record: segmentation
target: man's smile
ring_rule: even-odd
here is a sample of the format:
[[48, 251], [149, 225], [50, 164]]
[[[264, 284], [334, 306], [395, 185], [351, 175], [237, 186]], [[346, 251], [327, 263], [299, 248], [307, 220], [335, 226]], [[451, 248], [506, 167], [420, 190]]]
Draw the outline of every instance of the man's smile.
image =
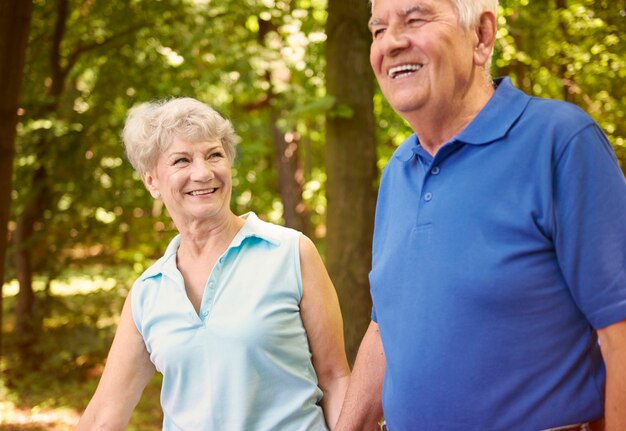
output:
[[404, 65], [395, 66], [388, 69], [387, 73], [390, 78], [393, 79], [404, 77], [416, 72], [422, 68], [422, 64], [402, 64]]

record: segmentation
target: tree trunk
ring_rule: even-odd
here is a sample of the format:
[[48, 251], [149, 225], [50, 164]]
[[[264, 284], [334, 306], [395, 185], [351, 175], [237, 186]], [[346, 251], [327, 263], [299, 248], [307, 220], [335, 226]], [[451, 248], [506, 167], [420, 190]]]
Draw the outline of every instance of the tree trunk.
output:
[[301, 232], [308, 236], [312, 235], [312, 229], [309, 212], [302, 198], [304, 179], [304, 173], [299, 160], [299, 140], [295, 133], [287, 136], [278, 129], [276, 116], [272, 116], [272, 134], [278, 167], [279, 189], [280, 194], [283, 205], [283, 213], [285, 225]]
[[15, 154], [15, 145], [17, 113], [20, 92], [32, 10], [32, 0], [3, 0], [0, 4], [0, 59], [2, 63], [0, 70], [0, 121], [0, 357], [2, 353], [3, 303], [2, 287], [4, 282], [4, 266], [7, 244], [7, 227], [9, 218], [12, 184], [13, 163]]
[[361, 0], [329, 0], [326, 29], [327, 37], [326, 55], [327, 61], [327, 92], [335, 98], [336, 106], [348, 106], [353, 114], [348, 118], [340, 117], [330, 112], [326, 115], [327, 127], [326, 158], [327, 178], [327, 263], [329, 272], [338, 292], [344, 320], [347, 354], [352, 363], [370, 319], [371, 307], [368, 276], [371, 265], [371, 246], [376, 195], [374, 186], [377, 176], [374, 120], [373, 111], [373, 79], [369, 63], [369, 46], [370, 36], [367, 27], [370, 12], [368, 2]]
[[[272, 76], [269, 70], [264, 74], [268, 85], [267, 96], [262, 105], [270, 109], [271, 115], [270, 128], [278, 169], [278, 187], [283, 207], [283, 215], [286, 226], [297, 230], [308, 236], [312, 235], [312, 227], [310, 219], [310, 215], [302, 196], [304, 181], [304, 172], [299, 160], [299, 143], [295, 133], [288, 139], [284, 133], [280, 130], [277, 124], [279, 116], [271, 105], [276, 96], [274, 92]], [[268, 48], [266, 38], [268, 33], [277, 29], [271, 21], [259, 19], [258, 43]]]
[[43, 201], [47, 193], [47, 171], [41, 166], [35, 173], [28, 197], [23, 210], [17, 220], [16, 227], [13, 238], [16, 249], [14, 260], [16, 276], [19, 284], [19, 289], [15, 314], [16, 321], [15, 326], [15, 332], [23, 335], [37, 333], [34, 317], [35, 297], [32, 282], [33, 278], [32, 257], [32, 252], [34, 240], [34, 228], [36, 223], [41, 220], [44, 209]]
[[[44, 224], [44, 210], [48, 207], [45, 202], [51, 200], [50, 189], [48, 175], [44, 162], [51, 143], [46, 137], [36, 141], [34, 153], [38, 167], [35, 172], [26, 197], [22, 213], [16, 216], [16, 230], [13, 238], [16, 251], [14, 257], [16, 276], [19, 283], [18, 303], [16, 309], [16, 332], [23, 334], [22, 339], [27, 341], [26, 333], [35, 337], [37, 330], [34, 312], [35, 298], [32, 283], [33, 278], [32, 251], [38, 245], [34, 236], [36, 224]], [[66, 79], [73, 64], [70, 60], [64, 67], [62, 63], [61, 46], [65, 34], [69, 9], [68, 0], [59, 0], [57, 4], [57, 14], [51, 43], [50, 60], [51, 82], [46, 95], [49, 101], [42, 106], [38, 112], [29, 113], [33, 118], [49, 118], [58, 108], [64, 89]]]

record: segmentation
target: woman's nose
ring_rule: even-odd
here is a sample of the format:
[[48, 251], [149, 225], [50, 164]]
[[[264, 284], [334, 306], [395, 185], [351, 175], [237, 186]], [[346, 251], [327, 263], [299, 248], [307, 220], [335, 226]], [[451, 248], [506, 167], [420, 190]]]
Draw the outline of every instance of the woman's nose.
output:
[[213, 178], [213, 172], [211, 168], [211, 164], [206, 159], [202, 158], [194, 158], [192, 165], [191, 176], [192, 181], [207, 181]]

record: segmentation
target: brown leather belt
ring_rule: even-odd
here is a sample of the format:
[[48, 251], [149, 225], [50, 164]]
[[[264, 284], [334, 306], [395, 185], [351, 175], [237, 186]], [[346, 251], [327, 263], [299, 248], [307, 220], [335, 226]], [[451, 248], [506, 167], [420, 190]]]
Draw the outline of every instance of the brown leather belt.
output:
[[552, 428], [544, 430], [542, 431], [590, 431], [590, 428], [589, 423], [581, 423], [583, 424], [567, 425], [565, 426]]
[[[591, 429], [589, 423], [581, 423], [583, 424], [570, 425], [542, 430], [543, 431], [590, 431]], [[384, 421], [380, 425], [380, 431], [390, 431]]]

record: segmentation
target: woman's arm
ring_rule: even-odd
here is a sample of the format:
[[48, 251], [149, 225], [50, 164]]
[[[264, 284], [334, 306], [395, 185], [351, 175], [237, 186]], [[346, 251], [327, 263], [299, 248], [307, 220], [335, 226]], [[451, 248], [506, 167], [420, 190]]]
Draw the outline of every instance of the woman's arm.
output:
[[77, 431], [107, 430], [124, 430], [130, 419], [132, 412], [139, 401], [142, 393], [155, 371], [154, 367], [151, 362], [143, 340], [132, 319], [130, 293], [126, 299], [122, 312], [120, 320], [106, 363], [104, 370], [96, 391], [81, 418], [77, 427]]
[[303, 235], [300, 240], [299, 246], [303, 288], [303, 294], [301, 302], [301, 315], [307, 334], [312, 355], [312, 360], [318, 379], [319, 385], [323, 392], [322, 406], [327, 424], [331, 429], [335, 427], [349, 382], [350, 372], [345, 352], [342, 317], [336, 292], [325, 267], [315, 246], [310, 239]]

